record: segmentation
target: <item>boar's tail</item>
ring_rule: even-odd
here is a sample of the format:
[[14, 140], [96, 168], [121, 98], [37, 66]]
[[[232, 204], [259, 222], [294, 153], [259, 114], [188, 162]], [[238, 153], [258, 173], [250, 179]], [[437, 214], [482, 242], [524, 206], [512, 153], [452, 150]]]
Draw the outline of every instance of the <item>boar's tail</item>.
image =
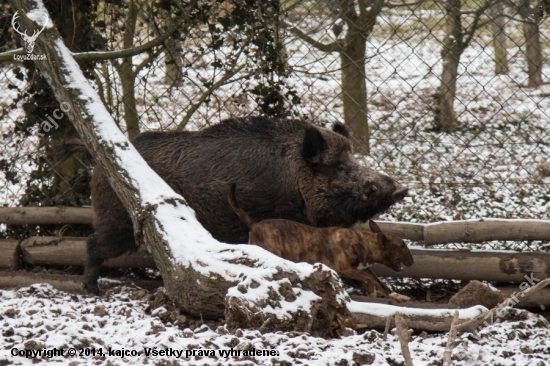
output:
[[244, 223], [251, 229], [256, 223], [246, 212], [239, 207], [236, 200], [235, 193], [236, 184], [232, 184], [229, 194], [229, 202], [231, 206], [235, 212]]

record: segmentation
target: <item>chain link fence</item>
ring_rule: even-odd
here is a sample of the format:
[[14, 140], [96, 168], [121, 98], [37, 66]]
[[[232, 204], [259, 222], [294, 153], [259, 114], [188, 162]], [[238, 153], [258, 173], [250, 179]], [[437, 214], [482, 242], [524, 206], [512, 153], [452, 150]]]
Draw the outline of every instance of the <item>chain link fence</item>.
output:
[[[88, 77], [122, 130], [132, 137], [145, 130], [201, 129], [231, 116], [266, 115], [306, 119], [323, 126], [341, 120], [349, 126], [355, 140], [356, 153], [363, 163], [393, 176], [411, 189], [410, 196], [383, 215], [381, 219], [423, 223], [488, 217], [550, 220], [550, 90], [549, 81], [550, 21], [545, 1], [460, 0], [403, 2], [314, 0], [269, 2], [250, 10], [247, 26], [226, 23], [237, 15], [239, 1], [209, 2], [199, 21], [180, 27], [165, 42], [131, 58], [105, 60], [86, 64]], [[0, 67], [1, 141], [0, 203], [4, 205], [90, 205], [87, 183], [93, 164], [84, 154], [73, 152], [74, 133], [50, 133], [40, 124], [56, 105], [29, 107], [30, 96], [21, 97], [38, 76], [25, 71], [32, 63], [3, 62]], [[98, 40], [94, 49], [101, 51], [126, 49], [146, 45], [177, 25], [177, 9], [189, 9], [175, 2], [168, 9], [152, 1], [125, 3], [97, 2], [86, 20]], [[549, 250], [547, 242], [491, 242], [476, 247], [528, 250]], [[21, 38], [8, 24], [4, 29], [9, 38], [1, 44], [1, 51], [14, 50]], [[42, 199], [27, 199], [32, 190], [40, 191]], [[13, 14], [6, 6], [2, 14], [8, 23]], [[28, 121], [30, 112], [36, 116], [33, 124]]]

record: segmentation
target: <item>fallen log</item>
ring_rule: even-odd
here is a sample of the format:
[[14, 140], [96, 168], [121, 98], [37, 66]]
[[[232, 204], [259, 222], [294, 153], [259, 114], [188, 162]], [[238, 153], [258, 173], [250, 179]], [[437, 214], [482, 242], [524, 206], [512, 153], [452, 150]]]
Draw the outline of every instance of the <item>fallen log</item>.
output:
[[[87, 259], [86, 238], [76, 237], [32, 237], [21, 242], [21, 248], [22, 258], [24, 262], [35, 265], [53, 265], [76, 266], [85, 266]], [[126, 268], [156, 268], [156, 264], [151, 256], [141, 250], [134, 253], [128, 253], [116, 258], [111, 258], [101, 265], [105, 267]]]
[[93, 224], [93, 210], [90, 208], [66, 207], [0, 207], [0, 223], [12, 225], [29, 224]]
[[6, 240], [0, 240], [0, 250], [2, 254], [0, 257], [0, 268], [15, 269], [19, 267], [20, 252], [19, 251], [19, 242], [16, 240], [12, 240], [8, 239]]
[[514, 307], [521, 308], [542, 308], [542, 309], [550, 307], [550, 288], [546, 287], [539, 290], [535, 292], [530, 292], [526, 293], [524, 297], [517, 297], [517, 293], [521, 291], [518, 286], [508, 286], [506, 287], [500, 287], [498, 288], [503, 294], [505, 298], [509, 298], [512, 296], [516, 296], [519, 301]]
[[[528, 292], [522, 297], [517, 297], [517, 293], [521, 291], [519, 286], [506, 286], [497, 288], [504, 296], [505, 300], [514, 296], [519, 300], [513, 307], [526, 309], [533, 308], [550, 308], [550, 288], [542, 288], [535, 292]], [[399, 303], [398, 305], [408, 308], [429, 309], [450, 309], [454, 307], [445, 302], [438, 302], [418, 301], [412, 300]], [[397, 305], [393, 299], [389, 298], [375, 298], [359, 295], [351, 295], [351, 300], [358, 302], [363, 302], [376, 304], [393, 305]]]
[[[423, 330], [437, 332], [447, 332], [450, 328], [453, 318], [455, 310], [458, 310], [460, 320], [469, 322], [458, 330], [461, 332], [472, 332], [483, 322], [483, 318], [479, 319], [481, 314], [485, 313], [488, 310], [482, 306], [477, 306], [465, 309], [420, 309], [389, 305], [351, 301], [347, 306], [351, 313], [353, 319], [356, 324], [365, 324], [367, 327], [382, 330], [386, 327], [386, 322], [388, 317], [397, 313], [401, 314], [403, 318], [407, 323], [408, 327], [418, 331]], [[395, 326], [395, 318], [391, 322], [392, 326]]]
[[[476, 243], [495, 240], [508, 241], [537, 240], [550, 240], [550, 221], [522, 219], [499, 219], [487, 218], [470, 220], [438, 222], [426, 224], [401, 222], [376, 221], [382, 231], [396, 235], [404, 239], [416, 241], [426, 246], [451, 243]], [[93, 224], [93, 208], [65, 207], [1, 207], [0, 212], [0, 223], [11, 224]], [[358, 223], [355, 227], [371, 231], [367, 223]]]
[[550, 253], [538, 252], [492, 251], [451, 250], [439, 249], [427, 249], [416, 246], [410, 246], [415, 262], [412, 266], [403, 268], [402, 272], [397, 273], [387, 267], [377, 264], [370, 268], [380, 277], [436, 278], [443, 279], [470, 280], [478, 280], [520, 283], [525, 281], [525, 277], [532, 273], [535, 277], [544, 279], [550, 276]]
[[[82, 276], [76, 275], [41, 273], [32, 273], [24, 271], [0, 270], [0, 288], [5, 289], [16, 289], [33, 285], [33, 284], [46, 283], [59, 290], [71, 293], [81, 294], [85, 294], [82, 283]], [[102, 278], [100, 282], [102, 288], [109, 288], [122, 285], [135, 285], [151, 291], [163, 286], [163, 280], [147, 280], [133, 279], [129, 281], [116, 279]]]
[[[536, 278], [545, 278], [549, 276], [550, 268], [550, 253], [503, 251], [480, 251], [429, 249], [411, 246], [411, 251], [415, 259], [415, 264], [410, 267], [404, 268], [402, 272], [397, 273], [382, 265], [375, 265], [371, 268], [379, 277], [441, 278], [439, 279], [478, 280], [522, 283], [525, 279], [525, 275], [533, 274]], [[36, 265], [63, 265], [84, 266], [87, 258], [86, 247], [86, 238], [66, 237], [61, 239], [57, 237], [32, 237], [22, 242], [21, 247], [22, 256], [24, 262]], [[108, 260], [103, 266], [126, 268], [157, 268], [152, 257], [142, 251]]]

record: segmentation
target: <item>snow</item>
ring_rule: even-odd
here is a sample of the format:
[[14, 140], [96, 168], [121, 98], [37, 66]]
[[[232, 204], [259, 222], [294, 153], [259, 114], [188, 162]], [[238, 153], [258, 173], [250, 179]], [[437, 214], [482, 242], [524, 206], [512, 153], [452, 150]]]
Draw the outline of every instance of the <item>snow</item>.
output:
[[[449, 317], [452, 318], [456, 309], [422, 309], [374, 303], [369, 303], [352, 301], [346, 305], [352, 313], [366, 313], [380, 317], [385, 318], [398, 312], [404, 315], [409, 315]], [[488, 310], [486, 307], [480, 305], [464, 309], [459, 309], [459, 319], [471, 319], [479, 315]]]
[[35, 8], [30, 11], [26, 14], [28, 18], [39, 25], [49, 29], [53, 27], [53, 23], [49, 17], [49, 14], [42, 1], [36, 1], [35, 4]]
[[[346, 364], [351, 365], [360, 360], [370, 360], [374, 366], [402, 364], [403, 359], [397, 337], [391, 332], [385, 342], [378, 331], [368, 331], [363, 334], [354, 333], [339, 339], [325, 339], [299, 333], [266, 333], [250, 330], [230, 334], [223, 325], [214, 329], [202, 324], [193, 329], [185, 327], [181, 329], [170, 323], [163, 323], [158, 316], [167, 309], [161, 307], [149, 312], [147, 301], [141, 299], [141, 293], [135, 288], [123, 287], [103, 298], [70, 294], [58, 291], [47, 285], [34, 285], [14, 291], [2, 290], [0, 294], [0, 320], [2, 327], [0, 338], [0, 363], [17, 365], [52, 364], [68, 365], [76, 361], [81, 365], [113, 364], [128, 365], [159, 364], [169, 362], [184, 365], [254, 365], [289, 364], [325, 365]], [[459, 334], [454, 352], [454, 366], [517, 365], [550, 365], [550, 327], [544, 318], [524, 311], [512, 309], [508, 319], [479, 330], [479, 340], [468, 333]], [[433, 365], [442, 359], [448, 334], [414, 334], [409, 345], [415, 366]], [[52, 348], [102, 350], [105, 356], [43, 357], [33, 359], [11, 354], [12, 350], [43, 350]], [[274, 351], [275, 356], [242, 356], [242, 351], [251, 349]], [[108, 349], [140, 352], [140, 356], [108, 356]], [[144, 355], [146, 350], [172, 350], [172, 355]], [[207, 357], [197, 356], [199, 350], [214, 351], [215, 356]], [[234, 356], [221, 356], [221, 351], [229, 351], [234, 350]], [[197, 355], [186, 357], [186, 350]], [[236, 356], [236, 351], [241, 351], [241, 356]]]

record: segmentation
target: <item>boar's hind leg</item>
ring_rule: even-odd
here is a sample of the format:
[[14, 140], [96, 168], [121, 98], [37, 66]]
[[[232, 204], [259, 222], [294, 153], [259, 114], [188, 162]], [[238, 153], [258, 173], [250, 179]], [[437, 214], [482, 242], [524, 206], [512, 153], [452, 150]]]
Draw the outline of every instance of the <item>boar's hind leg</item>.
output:
[[99, 294], [98, 281], [101, 266], [106, 259], [117, 257], [129, 251], [134, 251], [138, 248], [135, 243], [132, 230], [131, 232], [130, 230], [131, 236], [126, 232], [122, 235], [114, 235], [107, 238], [103, 237], [103, 239], [96, 231], [88, 237], [87, 246], [88, 257], [84, 275], [84, 288], [89, 292], [93, 294]]

